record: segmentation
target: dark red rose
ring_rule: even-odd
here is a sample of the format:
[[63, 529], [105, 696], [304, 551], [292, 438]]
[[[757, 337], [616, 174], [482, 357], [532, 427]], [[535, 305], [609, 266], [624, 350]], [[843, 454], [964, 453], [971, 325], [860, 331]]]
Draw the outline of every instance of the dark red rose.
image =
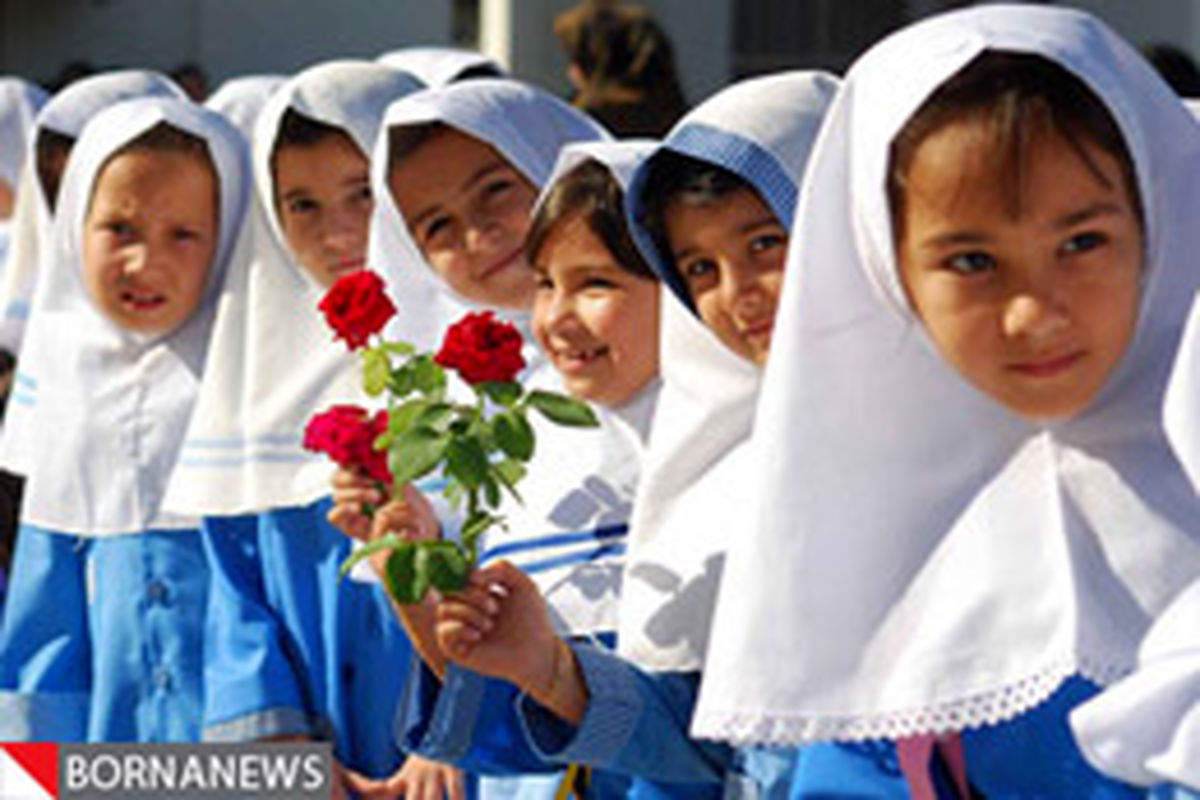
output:
[[520, 332], [511, 324], [496, 321], [492, 312], [469, 313], [448, 329], [441, 348], [434, 360], [444, 367], [456, 370], [464, 380], [473, 385], [484, 382], [506, 382], [514, 380], [526, 365], [521, 353], [523, 342]]
[[388, 466], [387, 451], [375, 449], [374, 444], [377, 438], [387, 430], [388, 422], [387, 412], [382, 410], [372, 414], [363, 408], [352, 405], [335, 405], [323, 412], [316, 414], [309, 421], [304, 432], [303, 445], [308, 450], [324, 453], [341, 466], [351, 469], [358, 469], [374, 480], [391, 485], [392, 477]]
[[343, 339], [351, 351], [365, 345], [370, 336], [381, 331], [386, 324], [396, 312], [396, 307], [386, 293], [382, 279], [375, 273], [369, 270], [360, 270], [340, 277], [328, 291], [318, 306], [323, 313], [327, 322], [339, 338]]

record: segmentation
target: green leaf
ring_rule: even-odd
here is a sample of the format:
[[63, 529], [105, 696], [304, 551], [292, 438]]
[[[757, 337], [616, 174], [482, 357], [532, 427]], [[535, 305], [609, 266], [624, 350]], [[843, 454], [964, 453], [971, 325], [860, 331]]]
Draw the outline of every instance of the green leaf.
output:
[[599, 423], [595, 414], [589, 406], [584, 403], [557, 393], [540, 390], [534, 390], [529, 395], [527, 399], [528, 404], [538, 410], [549, 419], [558, 424], [574, 427], [596, 427]]
[[495, 442], [504, 453], [512, 458], [527, 461], [532, 457], [535, 447], [535, 435], [532, 427], [521, 411], [507, 411], [496, 415], [493, 419], [492, 423]]
[[433, 395], [446, 387], [446, 377], [443, 368], [435, 362], [431, 356], [423, 355], [412, 360], [414, 383], [416, 390], [426, 395]]
[[415, 387], [415, 381], [414, 370], [410, 361], [396, 369], [391, 371], [387, 386], [393, 397], [402, 398], [412, 393]]
[[488, 461], [486, 453], [475, 437], [464, 436], [451, 439], [445, 448], [445, 455], [448, 471], [470, 489], [479, 489], [488, 474]]
[[448, 437], [440, 432], [422, 427], [417, 427], [408, 430], [396, 437], [389, 452], [389, 467], [392, 472], [395, 485], [399, 486], [416, 480], [426, 475], [439, 465], [447, 449]]
[[456, 510], [460, 508], [465, 497], [466, 491], [462, 485], [456, 481], [451, 480], [447, 482], [442, 494]]
[[519, 461], [510, 459], [491, 464], [492, 473], [518, 502], [523, 503], [523, 499], [517, 490], [516, 485], [525, 475], [527, 471], [525, 466]]
[[398, 356], [411, 356], [415, 351], [414, 346], [405, 342], [395, 341], [383, 341], [377, 346], [381, 349], [390, 354]]
[[415, 604], [421, 602], [429, 587], [428, 576], [417, 569], [418, 546], [411, 542], [404, 542], [396, 548], [388, 560], [384, 576], [384, 581], [390, 594], [399, 604]]
[[486, 504], [493, 509], [498, 507], [500, 503], [500, 486], [490, 470], [489, 474], [485, 476], [482, 486], [484, 492]]
[[519, 400], [522, 394], [522, 385], [517, 382], [482, 382], [475, 387], [496, 404], [509, 408], [513, 407]]
[[500, 522], [500, 518], [484, 511], [477, 511], [467, 517], [461, 531], [461, 538], [468, 548], [473, 550], [475, 541], [494, 524]]
[[395, 534], [387, 534], [377, 539], [368, 543], [352, 552], [343, 562], [339, 571], [339, 578], [344, 578], [357, 564], [382, 550], [393, 549], [402, 544], [404, 540]]
[[388, 355], [381, 348], [370, 348], [362, 350], [363, 374], [364, 388], [368, 395], [373, 397], [381, 394], [387, 388], [390, 372], [390, 363]]
[[456, 410], [454, 406], [448, 403], [435, 402], [428, 403], [424, 411], [415, 420], [416, 425], [433, 429], [443, 432], [447, 430], [451, 421], [455, 418]]
[[445, 541], [423, 542], [417, 557], [417, 570], [423, 573], [428, 584], [441, 591], [458, 591], [466, 586], [471, 567], [465, 554], [457, 543]]
[[395, 435], [403, 433], [413, 426], [419, 417], [427, 411], [430, 405], [428, 401], [423, 399], [415, 399], [402, 403], [389, 411], [389, 431]]

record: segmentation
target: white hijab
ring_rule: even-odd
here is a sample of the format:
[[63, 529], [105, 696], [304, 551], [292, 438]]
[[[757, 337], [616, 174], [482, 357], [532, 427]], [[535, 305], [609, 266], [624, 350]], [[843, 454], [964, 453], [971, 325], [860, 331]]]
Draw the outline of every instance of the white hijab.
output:
[[294, 76], [273, 95], [258, 118], [253, 143], [253, 166], [257, 195], [237, 255], [226, 276], [199, 399], [166, 500], [167, 508], [192, 514], [233, 515], [307, 504], [329, 494], [329, 462], [324, 455], [303, 450], [301, 437], [310, 416], [337, 402], [365, 403], [358, 359], [334, 338], [317, 307], [325, 291], [289, 256], [275, 208], [271, 158], [284, 114], [289, 109], [345, 131], [365, 155], [370, 153], [383, 112], [390, 102], [421, 87], [406, 73], [369, 62], [336, 61], [313, 67]]
[[1195, 298], [1189, 320], [1182, 338], [1176, 362], [1168, 388], [1165, 409], [1165, 424], [1169, 438], [1195, 487], [1200, 491], [1200, 293]]
[[31, 135], [37, 113], [47, 100], [47, 94], [34, 84], [16, 77], [0, 77], [0, 178], [15, 191], [19, 185], [21, 176], [29, 154]]
[[[997, 723], [1034, 708], [1074, 673], [1104, 684], [1129, 671], [1148, 625], [1200, 571], [1200, 507], [1158, 423], [1167, 370], [1198, 273], [1190, 267], [1200, 244], [1193, 217], [1200, 198], [1200, 145], [1192, 119], [1162, 81], [1133, 49], [1088, 14], [1057, 8], [989, 5], [941, 16], [906, 29], [875, 46], [852, 67], [819, 138], [801, 197], [783, 292], [748, 465], [747, 535], [730, 552], [693, 731], [705, 738], [775, 743], [898, 737]], [[1079, 76], [1107, 104], [1129, 144], [1145, 209], [1147, 256], [1141, 314], [1135, 341], [1091, 408], [1068, 421], [1044, 426], [1017, 417], [971, 386], [941, 359], [906, 303], [895, 268], [884, 178], [891, 139], [934, 89], [988, 48], [1040, 54]]]
[[504, 71], [495, 60], [478, 52], [457, 48], [433, 46], [416, 46], [390, 51], [379, 56], [376, 60], [380, 63], [409, 72], [430, 87], [440, 87], [460, 79], [466, 71], [480, 69], [493, 71], [496, 77], [502, 76]]
[[204, 105], [228, 118], [248, 139], [252, 138], [255, 122], [260, 112], [272, 94], [284, 84], [287, 79], [281, 75], [264, 75], [239, 76], [228, 80], [221, 84], [217, 90], [205, 100]]
[[[483, 78], [421, 91], [397, 101], [387, 111], [372, 160], [372, 186], [376, 200], [372, 224], [368, 264], [376, 271], [389, 277], [400, 311], [386, 330], [389, 338], [406, 341], [425, 351], [437, 350], [446, 327], [480, 306], [458, 294], [440, 279], [424, 259], [411, 236], [388, 185], [389, 133], [392, 128], [440, 122], [493, 147], [537, 189], [545, 184], [561, 148], [569, 142], [607, 139], [603, 129], [577, 110], [542, 90], [512, 80]], [[496, 314], [517, 324], [527, 333], [527, 312], [505, 312]], [[541, 359], [528, 352], [527, 364]]]
[[[750, 435], [761, 369], [724, 346], [690, 309], [692, 304], [677, 272], [662, 259], [648, 236], [634, 225], [641, 249], [674, 291], [663, 303], [660, 359], [664, 385], [633, 517], [621, 610], [619, 651], [645, 668], [657, 671], [693, 671], [701, 669], [726, 545], [741, 530], [728, 496], [744, 467], [744, 444]], [[837, 79], [820, 72], [791, 72], [740, 82], [717, 94], [686, 115], [668, 135], [660, 148], [721, 166], [749, 182], [785, 226], [792, 222], [798, 185], [825, 112], [836, 93]], [[648, 165], [635, 176], [627, 205], [632, 220], [643, 216]]]
[[1155, 622], [1140, 649], [1137, 672], [1071, 712], [1071, 726], [1087, 759], [1100, 771], [1144, 787], [1169, 782], [1200, 790], [1200, 582], [1195, 582]]
[[106, 73], [77, 81], [56, 94], [39, 111], [27, 140], [26, 170], [29, 178], [20, 181], [12, 223], [13, 232], [8, 258], [0, 282], [0, 346], [15, 353], [19, 352], [30, 311], [30, 304], [36, 286], [40, 250], [49, 247], [51, 219], [50, 205], [33, 168], [35, 148], [39, 132], [46, 130], [77, 139], [86, 123], [103, 109], [120, 101], [144, 96], [184, 98], [182, 90], [166, 76], [150, 71], [128, 70]]
[[[53, 258], [44, 262], [20, 367], [32, 400], [4, 431], [22, 456], [19, 471], [28, 476], [22, 508], [22, 523], [89, 537], [136, 533], [152, 528], [194, 528], [195, 520], [162, 511], [160, 501], [183, 439], [183, 432], [194, 402], [219, 289], [248, 200], [249, 178], [241, 135], [221, 116], [183, 100], [155, 98], [129, 101], [104, 110], [87, 125], [73, 151], [64, 176], [53, 232]], [[81, 253], [82, 231], [92, 192], [101, 171], [115, 150], [162, 122], [205, 140], [219, 181], [219, 237], [208, 282], [198, 310], [177, 331], [155, 336], [130, 332], [114, 324], [95, 307], [82, 281]]]
[[[547, 422], [535, 413], [530, 418], [537, 436], [536, 452], [525, 479], [518, 487], [525, 503], [509, 502], [502, 511], [508, 527], [490, 530], [481, 549], [481, 564], [504, 557], [526, 571], [542, 590], [560, 635], [584, 635], [615, 632], [629, 518], [639, 478], [644, 448], [660, 385], [656, 379], [620, 407], [592, 406], [601, 424], [595, 429], [568, 428]], [[587, 160], [605, 166], [624, 190], [636, 165], [653, 148], [653, 141], [595, 141], [570, 144], [563, 148], [533, 212], [537, 211], [556, 181]], [[547, 368], [538, 376], [541, 387], [563, 392], [558, 374]]]

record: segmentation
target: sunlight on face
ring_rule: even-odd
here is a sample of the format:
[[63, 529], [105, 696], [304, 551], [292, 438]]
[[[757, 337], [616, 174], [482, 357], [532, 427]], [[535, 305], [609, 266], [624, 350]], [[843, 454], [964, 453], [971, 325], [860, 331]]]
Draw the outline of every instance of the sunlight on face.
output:
[[394, 166], [389, 175], [390, 189], [416, 243], [433, 269], [448, 285], [463, 296], [487, 306], [518, 309], [528, 308], [534, 296], [533, 275], [526, 265], [523, 248], [537, 189], [490, 145], [451, 129], [441, 130]]
[[940, 352], [969, 382], [1015, 413], [1030, 419], [1062, 419], [1079, 413], [1091, 402], [1125, 352], [1134, 333], [1138, 311], [1143, 257], [1143, 228], [1117, 160], [1089, 142], [1083, 145], [1103, 181], [1063, 138], [1044, 134], [1029, 151], [1018, 216], [1011, 213], [975, 122], [957, 122], [933, 133], [916, 148], [908, 177], [897, 250], [901, 276], [911, 304]]
[[193, 314], [203, 297], [218, 239], [217, 181], [210, 163], [190, 154], [136, 150], [118, 155], [107, 163], [99, 174], [85, 219], [82, 241], [84, 283], [91, 298], [105, 315], [124, 329], [142, 333], [163, 334], [178, 328]]
[[558, 223], [546, 239], [534, 267], [538, 285], [533, 308], [533, 331], [540, 345], [564, 379], [567, 390], [576, 397], [609, 406], [619, 406], [630, 400], [658, 374], [659, 287], [656, 281], [631, 275], [616, 263], [613, 256], [582, 218], [577, 216]]
[[674, 262], [686, 283], [700, 318], [732, 352], [759, 365], [765, 364], [769, 352], [788, 241], [788, 232], [755, 192], [749, 189], [740, 189], [721, 196], [713, 203], [693, 206], [681, 201], [669, 202], [663, 217]]
[[273, 161], [275, 206], [284, 236], [294, 258], [320, 286], [328, 288], [342, 275], [360, 269], [365, 265], [369, 226], [373, 205], [368, 170], [368, 160], [347, 136], [331, 135], [309, 145], [288, 145], [276, 150]]

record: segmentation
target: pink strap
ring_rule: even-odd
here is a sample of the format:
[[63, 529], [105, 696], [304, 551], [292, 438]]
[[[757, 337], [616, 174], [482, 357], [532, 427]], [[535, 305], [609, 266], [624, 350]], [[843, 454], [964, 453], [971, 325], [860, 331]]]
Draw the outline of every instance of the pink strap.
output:
[[895, 745], [901, 770], [909, 786], [912, 800], [937, 800], [930, 767], [935, 747], [939, 748], [960, 796], [966, 798], [970, 796], [966, 776], [965, 760], [960, 739], [957, 733], [937, 737], [934, 733], [900, 739]]

